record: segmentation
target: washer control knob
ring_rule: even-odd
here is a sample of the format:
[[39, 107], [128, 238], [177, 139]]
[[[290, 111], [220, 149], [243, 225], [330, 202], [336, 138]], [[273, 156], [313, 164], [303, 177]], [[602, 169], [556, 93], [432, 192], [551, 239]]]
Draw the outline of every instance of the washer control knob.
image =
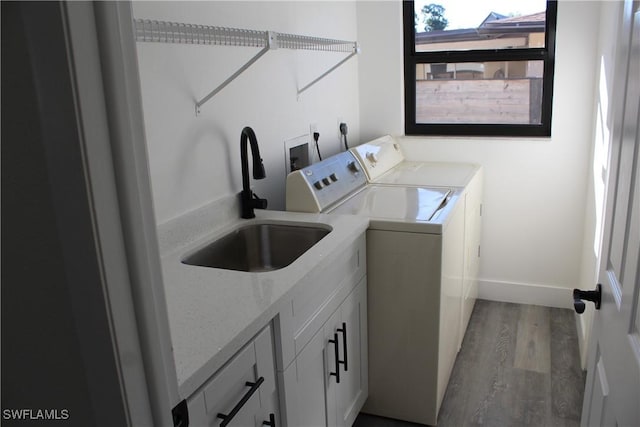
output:
[[316, 189], [321, 190], [324, 186], [322, 182], [320, 181], [315, 181], [317, 182], [313, 182], [315, 183], [313, 184]]
[[353, 173], [357, 173], [361, 170], [360, 169], [355, 161], [350, 161], [347, 166], [349, 170], [353, 172]]
[[333, 173], [328, 177], [332, 180], [330, 181], [336, 182], [338, 179], [337, 175], [334, 173]]
[[378, 157], [376, 153], [372, 152], [368, 152], [366, 155], [366, 157], [370, 162], [375, 164], [376, 163], [378, 162]]
[[327, 186], [331, 184], [330, 178], [326, 177], [322, 179], [322, 181], [326, 186], [327, 184]]

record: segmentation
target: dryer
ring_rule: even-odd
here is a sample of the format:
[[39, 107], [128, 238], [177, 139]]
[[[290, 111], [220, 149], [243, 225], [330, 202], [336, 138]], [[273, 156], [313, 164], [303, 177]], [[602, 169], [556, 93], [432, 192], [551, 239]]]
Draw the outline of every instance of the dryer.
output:
[[438, 411], [445, 392], [458, 349], [458, 326], [461, 316], [462, 283], [463, 277], [464, 209], [459, 188], [389, 185], [368, 182], [364, 171], [353, 153], [345, 152], [292, 173], [287, 178], [286, 200], [287, 210], [339, 214], [362, 215], [370, 219], [367, 235], [368, 339], [369, 347], [369, 397], [363, 409], [367, 413], [419, 423], [436, 424]]

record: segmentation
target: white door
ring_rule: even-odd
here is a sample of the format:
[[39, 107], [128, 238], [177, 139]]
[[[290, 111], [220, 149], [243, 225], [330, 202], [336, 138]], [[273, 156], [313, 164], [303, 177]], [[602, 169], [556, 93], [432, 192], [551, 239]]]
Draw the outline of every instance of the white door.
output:
[[639, 141], [640, 63], [640, 14], [637, 3], [626, 1], [624, 8], [622, 33], [626, 38], [621, 39], [620, 48], [625, 51], [624, 60], [617, 63], [624, 70], [615, 77], [626, 86], [616, 93], [623, 95], [613, 107], [617, 116], [612, 134], [611, 159], [599, 280], [602, 286], [602, 301], [600, 310], [596, 311], [587, 365], [588, 371], [582, 417], [582, 426], [640, 426], [640, 278], [639, 265], [640, 243], [640, 172], [638, 167], [640, 146]]
[[285, 399], [286, 416], [283, 416], [287, 427], [325, 427], [336, 424], [329, 421], [328, 414], [332, 414], [335, 421], [335, 397], [331, 400], [335, 387], [335, 378], [331, 376], [329, 372], [335, 372], [333, 345], [325, 340], [325, 329], [321, 328], [298, 355], [295, 361], [283, 372], [283, 386], [281, 390], [281, 398]]

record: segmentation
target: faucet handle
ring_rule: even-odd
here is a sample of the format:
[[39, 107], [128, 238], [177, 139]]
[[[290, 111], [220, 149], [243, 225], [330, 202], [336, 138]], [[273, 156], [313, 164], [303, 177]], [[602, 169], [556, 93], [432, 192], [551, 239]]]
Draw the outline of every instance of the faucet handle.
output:
[[260, 198], [254, 193], [252, 193], [253, 199], [251, 202], [253, 208], [260, 209], [266, 209], [268, 201], [265, 199]]
[[254, 209], [267, 209], [267, 200], [259, 198], [252, 190], [244, 190], [239, 193], [240, 201], [241, 217], [247, 219], [255, 218]]

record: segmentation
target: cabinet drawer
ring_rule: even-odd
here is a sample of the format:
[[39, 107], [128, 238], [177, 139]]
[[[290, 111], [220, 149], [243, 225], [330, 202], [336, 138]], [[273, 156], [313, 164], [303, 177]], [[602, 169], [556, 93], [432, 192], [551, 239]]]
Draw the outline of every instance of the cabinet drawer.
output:
[[334, 291], [320, 306], [316, 307], [316, 311], [311, 313], [306, 322], [301, 325], [294, 333], [293, 339], [294, 343], [295, 353], [299, 354], [300, 352], [311, 339], [317, 330], [326, 322], [329, 317], [349, 294], [362, 278], [357, 272], [353, 272], [347, 275], [337, 287]]
[[[235, 408], [240, 408], [228, 425], [233, 426], [261, 426], [263, 420], [267, 422], [270, 412], [275, 413], [277, 405], [274, 362], [271, 327], [267, 326], [194, 394], [188, 400], [190, 425], [199, 426], [219, 426], [224, 420], [219, 414], [230, 415]], [[240, 403], [243, 399], [247, 400], [240, 407]]]
[[366, 274], [366, 242], [364, 233], [339, 253], [336, 257], [330, 268], [318, 271], [299, 284], [296, 292], [291, 301], [290, 309], [281, 312], [277, 322], [276, 343], [282, 351], [278, 353], [277, 368], [282, 371], [309, 342], [315, 333], [326, 321], [330, 315]]

